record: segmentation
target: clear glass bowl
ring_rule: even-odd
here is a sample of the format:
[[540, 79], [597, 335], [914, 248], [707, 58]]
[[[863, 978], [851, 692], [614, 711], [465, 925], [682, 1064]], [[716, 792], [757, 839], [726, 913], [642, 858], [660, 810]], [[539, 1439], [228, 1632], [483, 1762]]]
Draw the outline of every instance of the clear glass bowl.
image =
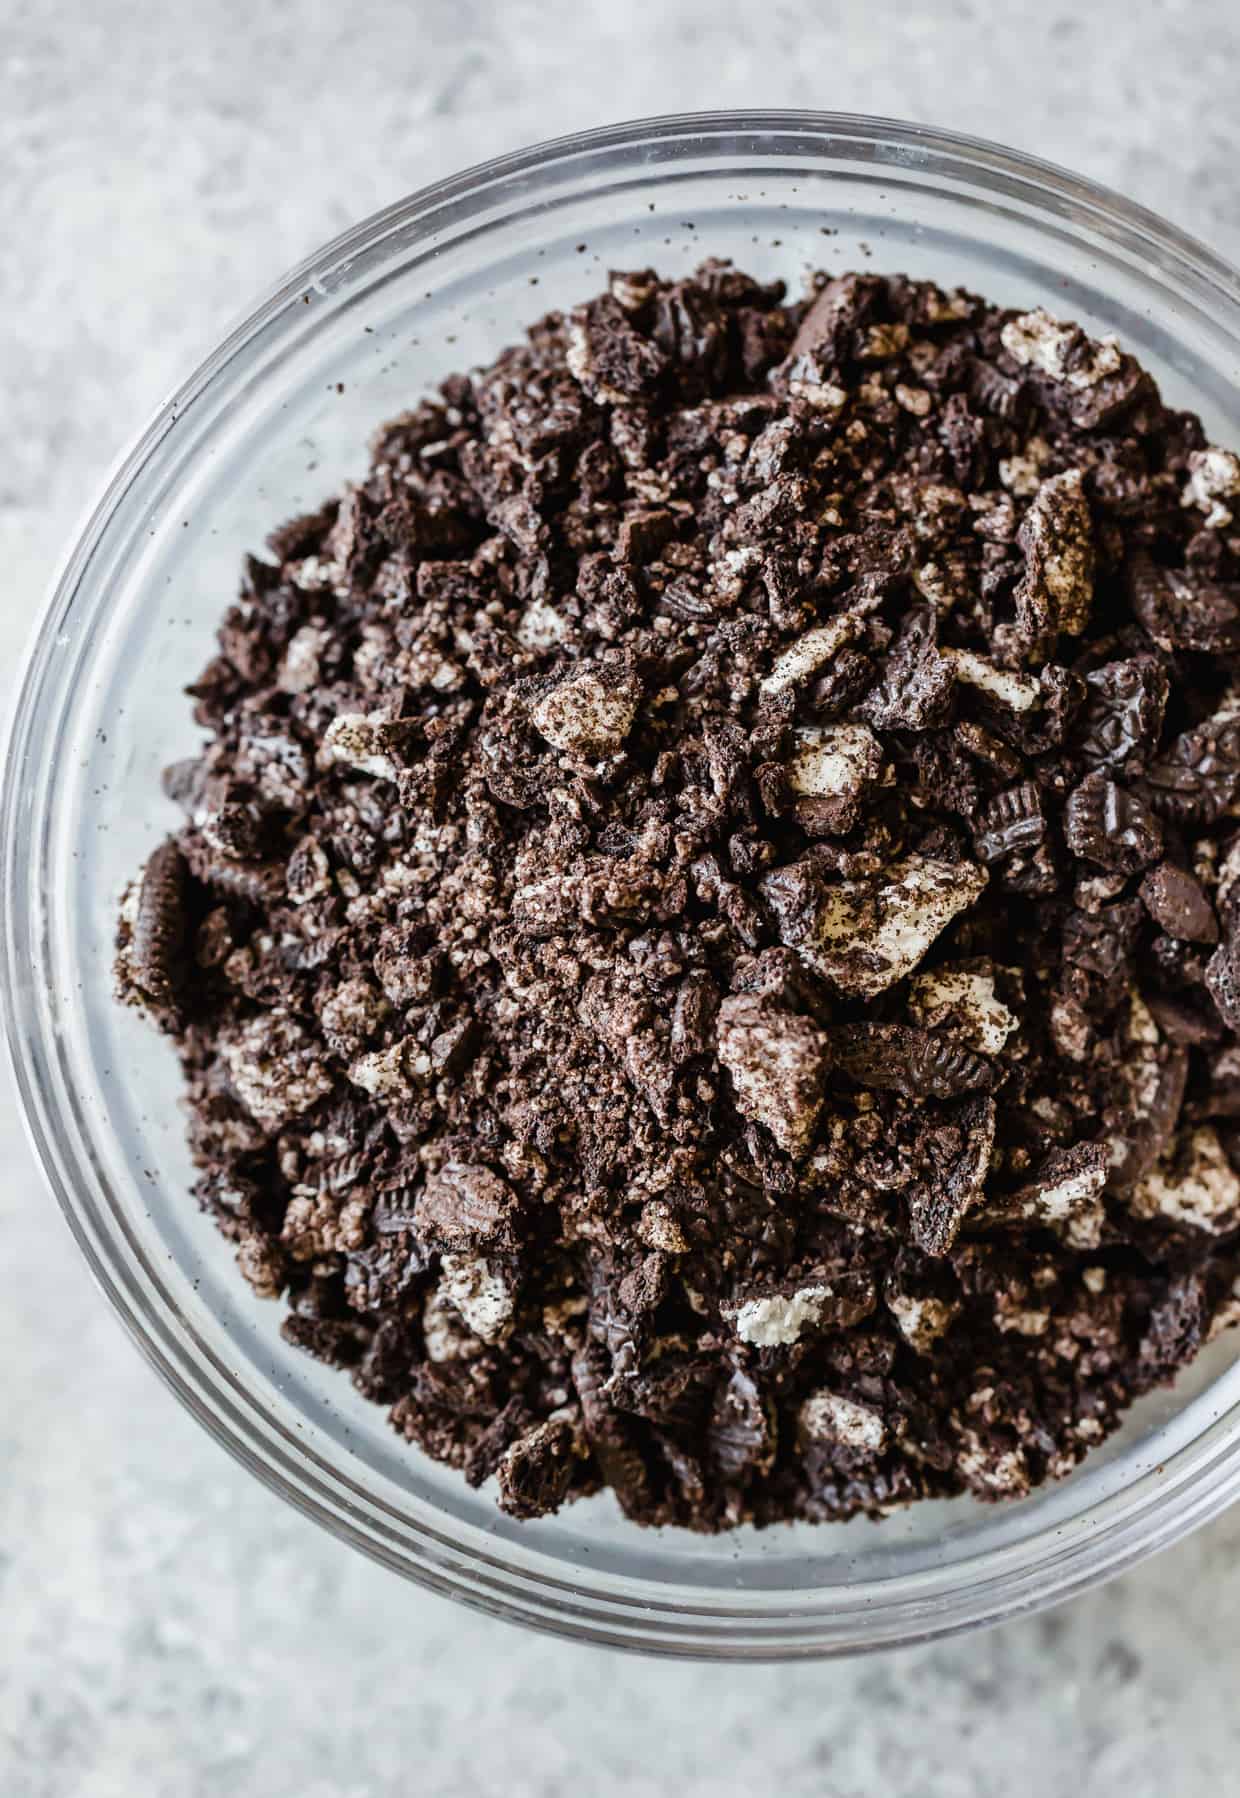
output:
[[1003, 1509], [962, 1500], [841, 1526], [792, 1526], [713, 1539], [635, 1529], [604, 1495], [534, 1524], [514, 1524], [458, 1477], [404, 1446], [347, 1381], [281, 1343], [278, 1307], [256, 1301], [191, 1198], [174, 1057], [165, 1042], [111, 1000], [112, 935], [119, 889], [174, 818], [159, 789], [159, 770], [196, 743], [182, 687], [207, 658], [216, 621], [234, 593], [240, 557], [277, 521], [316, 504], [362, 467], [368, 433], [451, 371], [487, 358], [542, 310], [587, 297], [611, 266], [654, 264], [673, 274], [711, 253], [797, 286], [807, 268], [864, 266], [965, 283], [1003, 303], [1046, 305], [1122, 338], [1223, 441], [1240, 441], [1240, 277], [1210, 252], [1144, 211], [1073, 176], [996, 147], [913, 126], [831, 115], [741, 113], [673, 118], [601, 130], [498, 160], [427, 190], [360, 225], [310, 259], [254, 310], [162, 410], [114, 476], [66, 563], [37, 636], [13, 724], [3, 801], [5, 1008], [10, 1047], [34, 1144], [81, 1248], [108, 1297], [162, 1376], [231, 1453], [303, 1510], [389, 1566], [481, 1609], [580, 1638], [660, 1652], [736, 1658], [821, 1655], [910, 1641], [983, 1623], [1063, 1597], [1171, 1541], [1222, 1508], [1240, 1486], [1240, 1373], [1224, 1337], [1172, 1392], [1144, 1403], [1120, 1434], [1069, 1480]]

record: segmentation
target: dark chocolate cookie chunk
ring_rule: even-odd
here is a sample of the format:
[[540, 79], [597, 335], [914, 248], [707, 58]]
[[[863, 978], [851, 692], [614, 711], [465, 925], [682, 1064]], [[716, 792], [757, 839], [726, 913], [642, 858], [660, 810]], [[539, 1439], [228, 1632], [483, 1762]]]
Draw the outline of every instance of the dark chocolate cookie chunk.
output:
[[124, 902], [118, 937], [118, 968], [123, 992], [168, 1022], [175, 1021], [190, 969], [189, 945], [192, 931], [189, 901], [190, 876], [188, 863], [177, 842], [169, 840], [155, 848]]

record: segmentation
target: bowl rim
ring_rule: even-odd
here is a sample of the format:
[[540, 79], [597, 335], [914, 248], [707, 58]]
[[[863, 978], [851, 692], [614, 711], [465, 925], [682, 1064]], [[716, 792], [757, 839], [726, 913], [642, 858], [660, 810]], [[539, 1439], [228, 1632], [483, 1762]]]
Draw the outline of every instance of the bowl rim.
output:
[[[718, 1596], [686, 1587], [658, 1587], [636, 1578], [584, 1574], [576, 1581], [520, 1564], [525, 1557], [502, 1548], [490, 1555], [459, 1546], [433, 1507], [411, 1499], [418, 1519], [399, 1514], [285, 1429], [229, 1372], [179, 1315], [175, 1297], [137, 1251], [163, 1309], [157, 1314], [92, 1214], [95, 1201], [71, 1179], [51, 1128], [62, 1107], [49, 1101], [42, 1063], [54, 1025], [51, 997], [34, 993], [29, 975], [39, 913], [28, 892], [46, 843], [30, 844], [30, 751], [62, 634], [85, 574], [125, 493], [157, 454], [169, 431], [247, 345], [305, 291], [328, 295], [358, 255], [443, 208], [573, 157], [655, 143], [745, 137], [879, 146], [878, 166], [948, 158], [1087, 221], [1112, 238], [1144, 246], [1198, 301], [1240, 310], [1240, 272], [1201, 241], [1115, 191], [1037, 157], [979, 138], [925, 125], [852, 113], [763, 109], [692, 112], [650, 117], [567, 134], [482, 162], [411, 193], [366, 217], [306, 256], [246, 310], [118, 458], [56, 570], [32, 631], [8, 725], [0, 813], [0, 895], [3, 935], [0, 993], [5, 1037], [27, 1139], [96, 1282], [157, 1374], [226, 1450], [274, 1491], [353, 1546], [423, 1585], [482, 1611], [569, 1638], [656, 1654], [739, 1660], [814, 1657], [909, 1644], [970, 1629], [1052, 1603], [1118, 1572], [1216, 1515], [1240, 1492], [1240, 1427], [1223, 1411], [1186, 1447], [1109, 1497], [1074, 1540], [1030, 1558], [1028, 1544], [1000, 1545], [943, 1568], [865, 1586]], [[899, 1596], [874, 1596], [881, 1585], [900, 1586]]]

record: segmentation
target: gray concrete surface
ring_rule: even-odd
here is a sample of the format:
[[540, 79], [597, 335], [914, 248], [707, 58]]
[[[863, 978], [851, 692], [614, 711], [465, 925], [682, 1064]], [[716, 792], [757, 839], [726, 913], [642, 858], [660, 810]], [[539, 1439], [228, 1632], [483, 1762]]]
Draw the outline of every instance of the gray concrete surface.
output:
[[[495, 1793], [509, 1798], [771, 1792], [783, 1797], [998, 1798], [1087, 1787], [1092, 1798], [1193, 1798], [1237, 1789], [1240, 1513], [1073, 1607], [981, 1637], [870, 1662], [750, 1673], [638, 1663], [516, 1633], [404, 1587], [300, 1520], [228, 1462], [154, 1382], [93, 1291], [30, 1163], [5, 1078], [0, 1090], [0, 1708], [0, 1793], [9, 1798], [354, 1798]], [[579, 125], [688, 106], [780, 103], [904, 114], [1010, 140], [1118, 185], [1240, 256], [1239, 8], [1177, 0], [909, 0], [506, 0], [266, 0], [1, 1], [0, 14], [0, 680], [7, 681], [50, 568], [115, 451], [253, 293], [324, 236], [413, 186], [500, 150]]]

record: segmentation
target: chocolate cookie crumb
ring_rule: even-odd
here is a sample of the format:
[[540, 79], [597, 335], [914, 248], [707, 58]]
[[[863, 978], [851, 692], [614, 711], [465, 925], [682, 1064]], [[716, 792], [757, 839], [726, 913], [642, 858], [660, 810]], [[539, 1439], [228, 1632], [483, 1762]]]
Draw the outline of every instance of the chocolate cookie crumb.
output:
[[256, 1294], [285, 1302], [284, 1338], [341, 1370], [414, 1442], [527, 1520], [607, 1486], [629, 1519], [705, 1530], [850, 1515], [961, 1492], [997, 1502], [1063, 1474], [1239, 1313], [1240, 1237], [1240, 458], [1174, 409], [1122, 347], [1037, 308], [1019, 314], [896, 275], [816, 276], [803, 300], [715, 261], [683, 280], [634, 271], [381, 428], [361, 483], [273, 532], [191, 693], [209, 744], [164, 781], [186, 819], [125, 894], [116, 942], [119, 991], [173, 1038], [184, 1065], [198, 1192]]

